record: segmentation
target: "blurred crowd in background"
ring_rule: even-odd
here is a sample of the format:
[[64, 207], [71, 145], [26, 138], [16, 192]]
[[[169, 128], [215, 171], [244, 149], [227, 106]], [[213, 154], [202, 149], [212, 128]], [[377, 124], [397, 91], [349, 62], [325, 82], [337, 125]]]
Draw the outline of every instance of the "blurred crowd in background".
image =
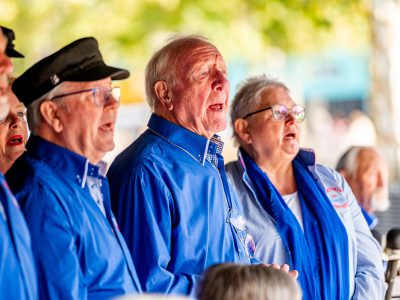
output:
[[[132, 72], [131, 80], [121, 83], [122, 96], [116, 131], [116, 148], [104, 158], [109, 162], [142, 132], [150, 115], [144, 92], [144, 66], [153, 51], [160, 42], [175, 32], [203, 34], [219, 47], [227, 62], [231, 94], [233, 95], [239, 82], [246, 77], [265, 73], [287, 83], [295, 100], [306, 107], [307, 117], [305, 122], [302, 145], [315, 149], [318, 161], [333, 168], [341, 154], [351, 145], [376, 146], [389, 162], [391, 188], [395, 190], [399, 179], [398, 146], [400, 139], [399, 97], [400, 93], [396, 83], [400, 69], [400, 63], [396, 57], [399, 41], [400, 26], [396, 20], [400, 13], [400, 5], [395, 1], [358, 0], [354, 1], [248, 1], [236, 0], [227, 2], [203, 1], [199, 3], [178, 0], [108, 1], [86, 1], [74, 0], [45, 2], [37, 0], [30, 1], [28, 6], [25, 0], [3, 0], [0, 4], [3, 25], [11, 27], [19, 34], [19, 49], [27, 54], [25, 59], [15, 62], [14, 75], [18, 75], [31, 64], [60, 46], [82, 36], [96, 36], [101, 45], [102, 51], [111, 63], [123, 66]], [[225, 142], [224, 155], [227, 162], [235, 158], [237, 151], [231, 138], [233, 129], [229, 128], [222, 133]]]

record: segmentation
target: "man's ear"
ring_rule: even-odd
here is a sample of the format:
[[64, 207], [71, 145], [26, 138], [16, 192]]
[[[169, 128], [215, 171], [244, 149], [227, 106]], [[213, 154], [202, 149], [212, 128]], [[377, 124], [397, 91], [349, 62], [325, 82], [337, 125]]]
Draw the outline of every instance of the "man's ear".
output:
[[157, 81], [154, 86], [154, 90], [157, 97], [160, 101], [160, 102], [166, 110], [171, 110], [173, 109], [173, 105], [170, 93], [170, 90], [169, 90], [166, 82], [164, 81]]
[[59, 112], [60, 112], [60, 108], [57, 104], [52, 101], [48, 101], [46, 100], [41, 103], [39, 108], [40, 112], [41, 115], [44, 120], [54, 131], [58, 133], [62, 131], [63, 127], [63, 125], [60, 119]]
[[242, 119], [236, 119], [234, 123], [234, 129], [236, 133], [242, 141], [246, 144], [251, 144], [252, 142], [252, 138], [249, 129], [249, 124], [246, 120]]

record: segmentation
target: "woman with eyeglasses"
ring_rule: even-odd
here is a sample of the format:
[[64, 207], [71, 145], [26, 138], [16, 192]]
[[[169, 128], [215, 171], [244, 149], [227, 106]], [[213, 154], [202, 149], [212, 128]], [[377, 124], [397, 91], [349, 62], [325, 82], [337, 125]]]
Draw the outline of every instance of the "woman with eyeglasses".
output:
[[25, 117], [26, 113], [26, 109], [23, 103], [19, 101], [12, 91], [10, 82], [10, 86], [8, 91], [9, 107], [9, 112], [7, 117], [0, 121], [0, 170], [4, 175], [14, 163], [16, 159], [22, 155], [24, 151], [26, 151], [25, 145], [27, 141], [28, 133], [26, 121]]
[[250, 232], [254, 238], [256, 246], [255, 257], [266, 263], [286, 264], [299, 272], [298, 280], [303, 292], [303, 299], [383, 299], [385, 290], [380, 247], [372, 236], [358, 206], [353, 194], [344, 179], [336, 171], [315, 163], [315, 154], [311, 149], [300, 149], [301, 124], [305, 117], [305, 108], [293, 101], [286, 86], [282, 83], [263, 76], [258, 76], [246, 80], [240, 87], [233, 100], [231, 111], [231, 120], [234, 131], [234, 136], [239, 146], [238, 160], [226, 165], [229, 181], [241, 201]]

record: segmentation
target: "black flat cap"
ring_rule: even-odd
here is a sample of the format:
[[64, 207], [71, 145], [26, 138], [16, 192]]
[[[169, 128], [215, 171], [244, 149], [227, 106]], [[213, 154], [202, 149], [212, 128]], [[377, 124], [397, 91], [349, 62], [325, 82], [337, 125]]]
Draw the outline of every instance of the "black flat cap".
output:
[[15, 36], [14, 31], [8, 28], [1, 26], [0, 27], [5, 37], [6, 36], [7, 38], [7, 44], [5, 52], [6, 53], [8, 57], [21, 58], [25, 57], [24, 56], [24, 55], [14, 49], [14, 46], [13, 41], [15, 40]]
[[28, 69], [19, 77], [14, 82], [12, 86], [13, 91], [19, 100], [27, 106], [28, 105], [45, 94], [64, 81], [83, 82], [100, 80], [109, 77], [114, 80], [119, 80], [129, 78], [129, 71], [122, 69], [108, 66], [104, 63], [96, 40], [92, 36], [74, 41], [53, 54], [41, 60]]

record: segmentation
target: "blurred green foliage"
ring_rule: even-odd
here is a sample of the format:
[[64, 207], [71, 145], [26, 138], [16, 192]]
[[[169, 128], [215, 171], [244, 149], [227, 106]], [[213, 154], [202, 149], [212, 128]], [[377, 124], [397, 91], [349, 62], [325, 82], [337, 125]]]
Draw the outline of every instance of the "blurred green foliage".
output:
[[[269, 49], [279, 49], [286, 52], [313, 52], [331, 47], [336, 48], [358, 49], [368, 47], [369, 42], [368, 9], [369, 0], [231, 0], [227, 1], [211, 0], [196, 1], [186, 0], [64, 0], [1, 0], [0, 5], [1, 24], [13, 28], [16, 33], [16, 48], [27, 55], [24, 60], [15, 60], [15, 71], [17, 75], [40, 58], [53, 52], [69, 42], [84, 36], [95, 36], [99, 41], [101, 50], [107, 62], [130, 69], [134, 74], [130, 84], [140, 90], [144, 67], [153, 52], [173, 33], [177, 32], [186, 34], [195, 33], [205, 35], [218, 47], [227, 60], [237, 57], [253, 62], [266, 58]], [[133, 100], [141, 96], [139, 91], [136, 95], [130, 95]]]

